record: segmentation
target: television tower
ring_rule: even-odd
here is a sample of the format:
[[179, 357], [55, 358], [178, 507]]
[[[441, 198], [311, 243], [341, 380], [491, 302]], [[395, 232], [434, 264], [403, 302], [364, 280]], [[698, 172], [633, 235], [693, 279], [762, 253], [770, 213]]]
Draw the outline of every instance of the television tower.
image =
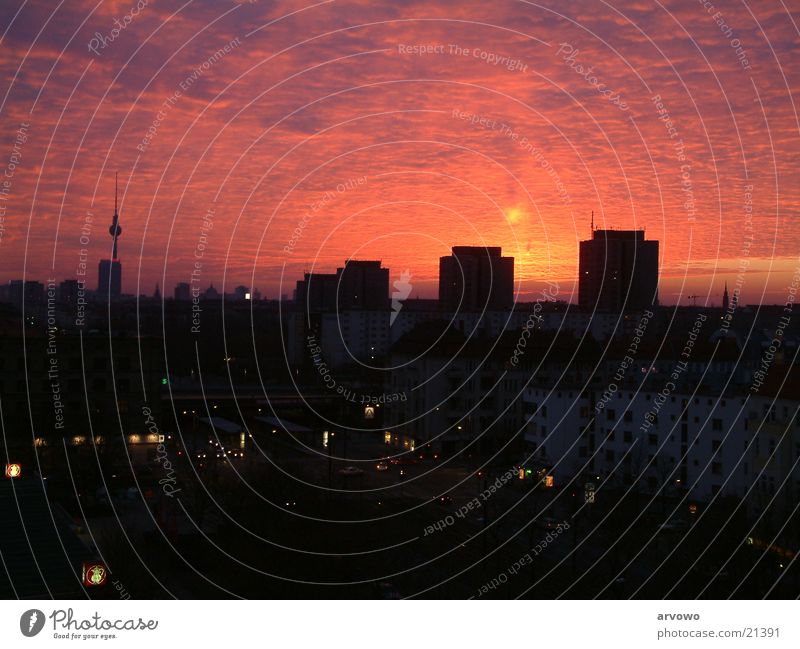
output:
[[112, 260], [118, 260], [118, 237], [122, 234], [122, 229], [118, 223], [119, 218], [118, 211], [118, 173], [115, 173], [115, 207], [111, 225], [109, 228], [109, 233], [113, 239], [113, 245]]
[[118, 203], [118, 181], [117, 174], [115, 174], [115, 207], [111, 225], [109, 231], [113, 241], [112, 255], [111, 259], [101, 259], [98, 266], [98, 292], [101, 297], [106, 296], [110, 299], [115, 300], [121, 298], [121, 281], [122, 269], [118, 253], [118, 239], [122, 232], [122, 229], [119, 224]]

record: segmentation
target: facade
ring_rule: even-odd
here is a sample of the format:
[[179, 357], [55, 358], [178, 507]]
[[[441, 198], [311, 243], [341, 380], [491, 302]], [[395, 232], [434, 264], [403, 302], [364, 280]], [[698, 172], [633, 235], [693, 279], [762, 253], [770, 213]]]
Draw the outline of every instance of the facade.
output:
[[579, 306], [586, 311], [601, 311], [618, 313], [625, 311], [641, 311], [658, 304], [658, 259], [659, 243], [655, 240], [645, 240], [643, 230], [593, 230], [592, 239], [580, 242], [579, 263]]
[[340, 310], [354, 309], [377, 310], [387, 309], [389, 305], [389, 269], [381, 267], [381, 261], [369, 261], [347, 260], [342, 268], [337, 269], [338, 289], [338, 306]]
[[10, 280], [6, 288], [6, 300], [18, 308], [22, 308], [23, 303], [28, 310], [40, 307], [44, 300], [44, 286], [41, 282], [29, 280]]
[[320, 345], [327, 362], [334, 366], [339, 366], [359, 362], [373, 365], [389, 351], [389, 319], [390, 315], [388, 310], [349, 310], [345, 312], [320, 314]]
[[642, 428], [661, 397], [661, 391], [619, 391], [598, 411], [602, 390], [575, 388], [557, 390], [532, 387], [525, 392], [525, 410], [529, 419], [525, 432], [525, 440], [534, 465], [545, 466], [560, 486], [575, 478], [577, 486], [582, 485], [581, 475], [594, 475], [614, 487], [636, 485], [640, 491], [670, 495], [687, 492], [690, 498], [703, 501], [726, 496], [750, 500], [757, 510], [759, 502], [764, 506], [784, 486], [786, 495], [796, 500], [800, 495], [800, 420], [793, 416], [798, 406], [797, 400], [780, 399], [774, 403], [772, 398], [761, 396], [749, 399], [744, 393], [721, 397], [684, 391], [668, 395], [651, 424]]
[[452, 255], [440, 257], [439, 286], [439, 301], [441, 310], [449, 312], [511, 311], [514, 303], [514, 257], [502, 257], [501, 247], [480, 247], [458, 246], [452, 248]]
[[295, 309], [286, 316], [286, 330], [289, 362], [294, 365], [308, 365], [310, 357], [307, 348], [310, 337], [320, 346], [325, 362], [334, 367], [359, 363], [374, 364], [388, 352], [390, 337], [389, 269], [381, 267], [381, 261], [348, 260], [334, 273], [306, 273], [303, 280], [298, 281], [295, 296]]
[[99, 262], [98, 269], [98, 283], [97, 294], [100, 299], [104, 299], [109, 296], [112, 300], [118, 299], [121, 295], [121, 285], [122, 269], [120, 261], [104, 259]]
[[297, 282], [295, 296], [295, 302], [300, 310], [310, 313], [326, 311], [333, 311], [336, 307], [336, 294], [338, 282], [337, 273], [305, 273], [304, 279]]
[[525, 423], [522, 396], [536, 366], [549, 347], [561, 354], [578, 349], [583, 353], [586, 346], [570, 336], [553, 332], [541, 332], [531, 339], [521, 362], [512, 363], [520, 331], [503, 333], [500, 337], [464, 335], [447, 320], [429, 322], [406, 335], [392, 347], [386, 393], [400, 395], [399, 401], [387, 406], [384, 416], [387, 441], [398, 446], [428, 446], [447, 455], [462, 450], [478, 453], [494, 453], [501, 449], [511, 454], [519, 450]]
[[174, 299], [177, 301], [187, 302], [191, 301], [192, 296], [190, 284], [186, 282], [180, 282], [175, 286], [174, 293]]

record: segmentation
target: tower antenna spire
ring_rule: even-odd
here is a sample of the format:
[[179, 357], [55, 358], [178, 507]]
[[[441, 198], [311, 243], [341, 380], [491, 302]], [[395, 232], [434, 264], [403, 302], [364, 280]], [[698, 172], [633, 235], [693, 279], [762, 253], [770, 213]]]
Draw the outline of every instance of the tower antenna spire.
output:
[[594, 221], [593, 216], [594, 218], [594, 213], [592, 209], [591, 214], [591, 230], [593, 233], [594, 229]]
[[122, 229], [118, 223], [119, 219], [118, 208], [118, 173], [115, 173], [115, 210], [112, 219], [112, 223], [109, 229], [109, 233], [113, 239], [112, 260], [118, 260], [118, 237], [122, 234]]

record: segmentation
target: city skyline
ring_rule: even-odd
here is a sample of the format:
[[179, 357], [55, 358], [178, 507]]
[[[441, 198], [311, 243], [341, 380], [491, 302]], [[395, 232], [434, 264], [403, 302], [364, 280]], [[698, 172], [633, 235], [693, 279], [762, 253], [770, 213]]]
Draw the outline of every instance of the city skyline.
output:
[[[775, 647], [793, 644], [791, 603], [800, 595], [800, 120], [795, 97], [800, 91], [800, 2], [750, 3], [728, 0], [536, 1], [302, 0], [4, 0], [0, 5], [0, 114], [0, 456], [0, 605], [5, 599], [10, 637], [68, 640], [234, 640], [266, 623], [277, 640], [295, 641], [304, 624], [286, 615], [253, 617], [236, 604], [234, 619], [200, 625], [156, 601], [254, 600], [311, 612], [323, 639], [404, 646], [419, 636], [484, 645], [532, 638], [532, 643], [648, 645], [649, 638], [767, 638]], [[551, 624], [534, 626], [511, 609], [452, 628], [436, 618], [386, 637], [384, 620], [348, 621], [332, 603], [397, 600], [524, 600], [544, 611]]]
[[[729, 293], [727, 278], [723, 277], [723, 290], [715, 294], [683, 296], [687, 303], [674, 303], [660, 300], [660, 272], [657, 265], [658, 241], [644, 240], [645, 231], [605, 230], [592, 230], [592, 238], [580, 242], [581, 246], [602, 241], [602, 246], [592, 255], [599, 256], [600, 265], [594, 264], [592, 271], [602, 275], [603, 269], [610, 275], [620, 268], [619, 262], [612, 263], [613, 256], [606, 241], [634, 236], [640, 243], [632, 242], [630, 253], [634, 258], [638, 255], [647, 260], [648, 268], [637, 267], [628, 269], [624, 280], [614, 291], [622, 291], [610, 303], [607, 297], [598, 300], [599, 286], [605, 286], [604, 296], [609, 290], [609, 279], [600, 277], [598, 286], [586, 287], [585, 292], [593, 296], [586, 302], [580, 298], [580, 262], [574, 279], [573, 293], [561, 292], [555, 301], [563, 302], [584, 310], [593, 310], [595, 303], [598, 311], [615, 312], [645, 309], [654, 295], [656, 300], [650, 306], [686, 306], [727, 309], [730, 297], [734, 296], [734, 307], [751, 305], [741, 297], [740, 286], [735, 283]], [[303, 273], [303, 279], [297, 279], [294, 288], [278, 296], [264, 296], [257, 286], [238, 285], [225, 287], [215, 287], [213, 281], [204, 286], [190, 282], [177, 282], [171, 291], [163, 292], [163, 299], [174, 299], [178, 301], [190, 301], [194, 299], [217, 299], [223, 295], [236, 299], [271, 299], [296, 301], [305, 299], [308, 284], [312, 278], [316, 279], [315, 286], [319, 303], [325, 300], [326, 308], [333, 310], [337, 307], [335, 299], [322, 298], [320, 291], [330, 292], [334, 297], [342, 276], [343, 266], [332, 272]], [[435, 279], [436, 287], [435, 295], [414, 293], [410, 290], [400, 299], [423, 299], [440, 303], [445, 310], [454, 310], [461, 299], [461, 280], [451, 275], [460, 273], [461, 265], [454, 261], [451, 267], [444, 264], [446, 260], [455, 260], [460, 255], [480, 257], [488, 253], [487, 262], [495, 254], [499, 256], [501, 248], [497, 246], [461, 246], [452, 246], [451, 256], [440, 257], [440, 272]], [[524, 303], [531, 301], [520, 298], [509, 300], [508, 296], [518, 284], [514, 275], [514, 257], [502, 257], [511, 262], [509, 278], [501, 268], [495, 270], [505, 295], [498, 301], [494, 295], [487, 301], [486, 289], [474, 288], [482, 296], [479, 302], [475, 302], [475, 295], [464, 294], [465, 304], [472, 310], [485, 302], [487, 310], [507, 310], [516, 302]], [[99, 265], [95, 289], [85, 286], [79, 290], [85, 293], [100, 295], [102, 286], [107, 292], [111, 288], [112, 299], [142, 297], [151, 297], [151, 293], [144, 290], [137, 295], [114, 292], [103, 264], [109, 264], [110, 260], [102, 260]], [[361, 308], [375, 308], [388, 309], [391, 296], [388, 287], [392, 268], [381, 267], [382, 260], [345, 259], [344, 268], [351, 264], [358, 266], [377, 265], [382, 275], [386, 274], [386, 303], [379, 308], [375, 303], [363, 304]], [[42, 285], [42, 295], [45, 286], [52, 283], [71, 295], [77, 280], [69, 277], [59, 281], [28, 279], [25, 283]], [[13, 279], [4, 285], [0, 284], [0, 296], [5, 289], [7, 298], [12, 301], [13, 286], [18, 284], [20, 297], [23, 290], [20, 279]], [[653, 277], [647, 279], [645, 289], [632, 281], [633, 275], [641, 272]], [[117, 282], [122, 272], [120, 260], [114, 259], [114, 265], [117, 269]], [[448, 283], [454, 287], [442, 301], [442, 292]], [[160, 283], [156, 282], [152, 296], [161, 297]], [[350, 308], [356, 304], [351, 300], [338, 306], [341, 308]], [[775, 306], [785, 305], [786, 301], [773, 304], [766, 302], [761, 304]], [[399, 281], [403, 279], [405, 271], [395, 274]], [[541, 286], [551, 285], [550, 280], [542, 280]], [[115, 229], [117, 213], [109, 230]], [[482, 268], [480, 272], [493, 273], [489, 268]], [[486, 279], [491, 286], [491, 277]], [[501, 309], [496, 304], [503, 304]], [[466, 266], [463, 272], [468, 273]]]
[[[359, 3], [315, 12], [244, 2], [221, 9], [211, 2], [197, 2], [180, 25], [149, 5], [112, 40], [104, 39], [122, 8], [103, 3], [82, 26], [83, 3], [62, 6], [40, 36], [13, 28], [6, 34], [7, 124], [3, 161], [11, 176], [2, 196], [4, 223], [0, 280], [72, 275], [87, 214], [94, 215], [88, 253], [97, 261], [109, 256], [111, 244], [104, 236], [113, 174], [119, 171], [122, 219], [125, 223], [127, 260], [122, 292], [134, 294], [188, 280], [203, 236], [202, 272], [209, 285], [256, 285], [271, 298], [289, 292], [279, 282], [350, 257], [381, 259], [389, 268], [410, 269], [419, 295], [432, 298], [436, 289], [436, 259], [460, 243], [491, 241], [515, 257], [522, 296], [535, 294], [542, 280], [569, 284], [576, 276], [579, 241], [587, 237], [591, 211], [599, 228], [645, 229], [661, 243], [661, 301], [684, 303], [690, 294], [721, 301], [721, 284], [742, 272], [742, 301], [780, 303], [798, 261], [792, 242], [800, 236], [800, 188], [789, 180], [797, 158], [797, 128], [788, 94], [798, 87], [798, 72], [786, 67], [773, 79], [760, 74], [789, 50], [789, 36], [779, 8], [760, 7], [754, 16], [735, 4], [721, 8], [726, 30], [701, 6], [679, 4], [657, 12], [634, 5], [618, 8], [619, 26], [585, 15], [586, 29], [546, 9], [520, 22], [511, 4], [495, 10], [469, 3], [456, 10], [473, 21], [454, 19], [451, 8], [410, 4], [403, 21], [392, 23], [391, 4], [371, 3], [371, 19], [352, 20], [362, 9]], [[0, 15], [11, 26], [44, 20], [46, 8], [8, 4]], [[305, 19], [331, 27], [301, 48], [285, 49], [291, 34]], [[18, 58], [45, 38], [57, 61]], [[174, 40], [185, 44], [162, 68], [163, 49]], [[207, 40], [192, 37], [213, 19], [215, 33]], [[356, 119], [349, 114], [354, 100], [365, 108]], [[158, 27], [160, 37], [138, 47]], [[260, 38], [268, 21], [272, 42]], [[614, 50], [601, 38], [613, 32]], [[602, 39], [587, 39], [586, 27]], [[615, 92], [598, 93], [598, 83]], [[687, 30], [673, 32], [675, 20]]]

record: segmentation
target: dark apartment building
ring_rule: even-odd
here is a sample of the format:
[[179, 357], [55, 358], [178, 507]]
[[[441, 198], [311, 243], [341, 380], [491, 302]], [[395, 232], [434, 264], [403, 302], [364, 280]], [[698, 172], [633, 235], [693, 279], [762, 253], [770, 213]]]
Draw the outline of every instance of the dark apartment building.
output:
[[121, 261], [105, 259], [99, 262], [98, 271], [98, 286], [97, 290], [98, 296], [102, 299], [110, 296], [111, 300], [118, 299], [121, 295], [121, 278], [122, 274]]
[[442, 309], [449, 312], [462, 311], [494, 311], [511, 309], [514, 302], [514, 257], [503, 257], [501, 247], [457, 246], [452, 248], [452, 255], [440, 257], [439, 292], [439, 302]]
[[336, 273], [306, 273], [303, 280], [297, 281], [296, 302], [301, 308], [310, 312], [358, 310], [380, 310], [387, 309], [389, 305], [389, 269], [381, 267], [381, 261], [347, 260], [343, 267], [338, 268]]
[[369, 261], [347, 260], [342, 268], [337, 269], [339, 284], [339, 309], [359, 309], [378, 310], [388, 308], [389, 304], [389, 269], [381, 267], [381, 261]]
[[191, 287], [189, 283], [185, 282], [179, 282], [174, 289], [174, 299], [177, 301], [186, 302], [191, 301], [192, 296], [191, 291]]
[[580, 242], [579, 263], [579, 304], [582, 309], [615, 312], [643, 310], [658, 303], [658, 263], [659, 243], [655, 240], [646, 240], [644, 230], [593, 230], [592, 239]]
[[304, 311], [312, 312], [333, 311], [336, 307], [336, 293], [338, 282], [338, 276], [334, 273], [304, 273], [304, 279], [297, 282], [295, 296], [296, 305]]

